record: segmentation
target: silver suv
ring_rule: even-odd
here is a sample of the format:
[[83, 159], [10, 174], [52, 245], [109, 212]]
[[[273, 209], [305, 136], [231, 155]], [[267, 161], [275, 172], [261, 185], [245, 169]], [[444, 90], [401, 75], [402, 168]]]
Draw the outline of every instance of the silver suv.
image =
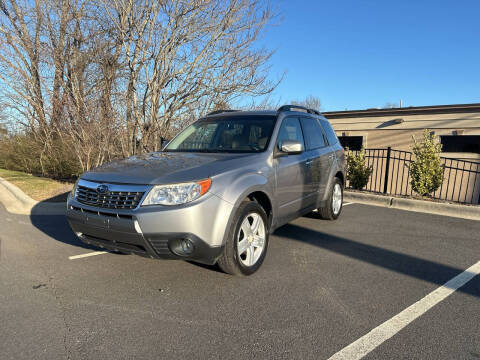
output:
[[82, 241], [114, 251], [136, 254], [153, 258], [184, 259], [209, 264], [218, 264], [222, 270], [230, 274], [247, 275], [254, 273], [261, 265], [266, 255], [270, 232], [294, 219], [315, 210], [320, 218], [334, 220], [341, 214], [345, 179], [345, 158], [344, 151], [328, 121], [317, 111], [293, 105], [284, 105], [277, 111], [216, 111], [197, 121], [180, 133], [160, 152], [137, 156], [106, 164], [81, 176], [68, 199], [67, 217], [71, 228]]

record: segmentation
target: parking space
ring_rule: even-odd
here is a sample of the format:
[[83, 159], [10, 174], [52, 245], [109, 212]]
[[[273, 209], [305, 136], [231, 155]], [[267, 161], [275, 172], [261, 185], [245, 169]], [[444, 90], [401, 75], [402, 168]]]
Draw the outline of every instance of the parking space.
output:
[[[82, 244], [73, 236], [62, 216], [13, 216], [1, 209], [0, 312], [2, 351], [6, 358], [32, 357], [49, 359], [59, 357], [75, 359], [124, 358], [225, 358], [326, 359], [346, 348], [480, 261], [479, 222], [356, 204], [344, 207], [342, 218], [335, 222], [322, 221], [313, 216], [302, 217], [279, 229], [273, 234], [265, 263], [258, 273], [248, 278], [231, 277], [220, 272], [215, 268], [181, 261], [158, 261], [130, 255], [111, 254]], [[366, 358], [445, 358], [480, 358], [480, 276], [475, 276], [445, 299], [434, 304], [376, 347], [369, 338], [370, 349]]]

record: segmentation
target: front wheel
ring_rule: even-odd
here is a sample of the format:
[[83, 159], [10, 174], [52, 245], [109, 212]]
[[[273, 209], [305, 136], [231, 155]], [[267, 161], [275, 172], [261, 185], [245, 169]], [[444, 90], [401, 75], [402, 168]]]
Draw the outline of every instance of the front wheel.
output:
[[318, 209], [319, 214], [322, 219], [331, 220], [335, 220], [339, 217], [342, 210], [343, 204], [343, 186], [341, 180], [335, 177], [332, 184], [329, 195], [327, 199], [326, 205], [323, 207]]
[[255, 201], [245, 201], [241, 203], [234, 216], [225, 246], [222, 254], [217, 263], [224, 272], [234, 275], [250, 275], [257, 271], [260, 267], [266, 255], [268, 244], [268, 219], [266, 214], [262, 207]]

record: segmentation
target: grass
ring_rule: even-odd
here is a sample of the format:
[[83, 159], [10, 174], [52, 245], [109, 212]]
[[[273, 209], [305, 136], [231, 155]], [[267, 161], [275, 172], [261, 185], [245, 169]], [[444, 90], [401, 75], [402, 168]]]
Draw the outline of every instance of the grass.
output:
[[43, 201], [45, 200], [55, 202], [65, 201], [68, 193], [72, 189], [73, 185], [72, 183], [66, 183], [47, 178], [40, 177], [21, 172], [2, 169], [0, 169], [0, 177], [15, 185], [33, 199], [39, 201]]

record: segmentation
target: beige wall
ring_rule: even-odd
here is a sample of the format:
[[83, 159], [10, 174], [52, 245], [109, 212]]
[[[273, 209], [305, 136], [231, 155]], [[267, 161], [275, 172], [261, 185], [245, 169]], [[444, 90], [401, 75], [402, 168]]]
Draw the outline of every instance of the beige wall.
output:
[[[480, 113], [461, 113], [453, 114], [414, 115], [379, 116], [371, 117], [339, 118], [329, 119], [338, 136], [339, 135], [360, 136], [364, 136], [364, 146], [367, 148], [384, 148], [390, 146], [394, 149], [410, 151], [413, 143], [412, 135], [415, 135], [418, 139], [422, 136], [423, 129], [429, 129], [435, 132], [436, 135], [453, 135], [454, 131], [461, 130], [464, 135], [480, 135]], [[480, 160], [480, 154], [468, 153], [443, 153], [442, 157], [459, 158], [473, 160], [475, 161]], [[395, 123], [395, 119], [402, 119], [403, 123]]]

